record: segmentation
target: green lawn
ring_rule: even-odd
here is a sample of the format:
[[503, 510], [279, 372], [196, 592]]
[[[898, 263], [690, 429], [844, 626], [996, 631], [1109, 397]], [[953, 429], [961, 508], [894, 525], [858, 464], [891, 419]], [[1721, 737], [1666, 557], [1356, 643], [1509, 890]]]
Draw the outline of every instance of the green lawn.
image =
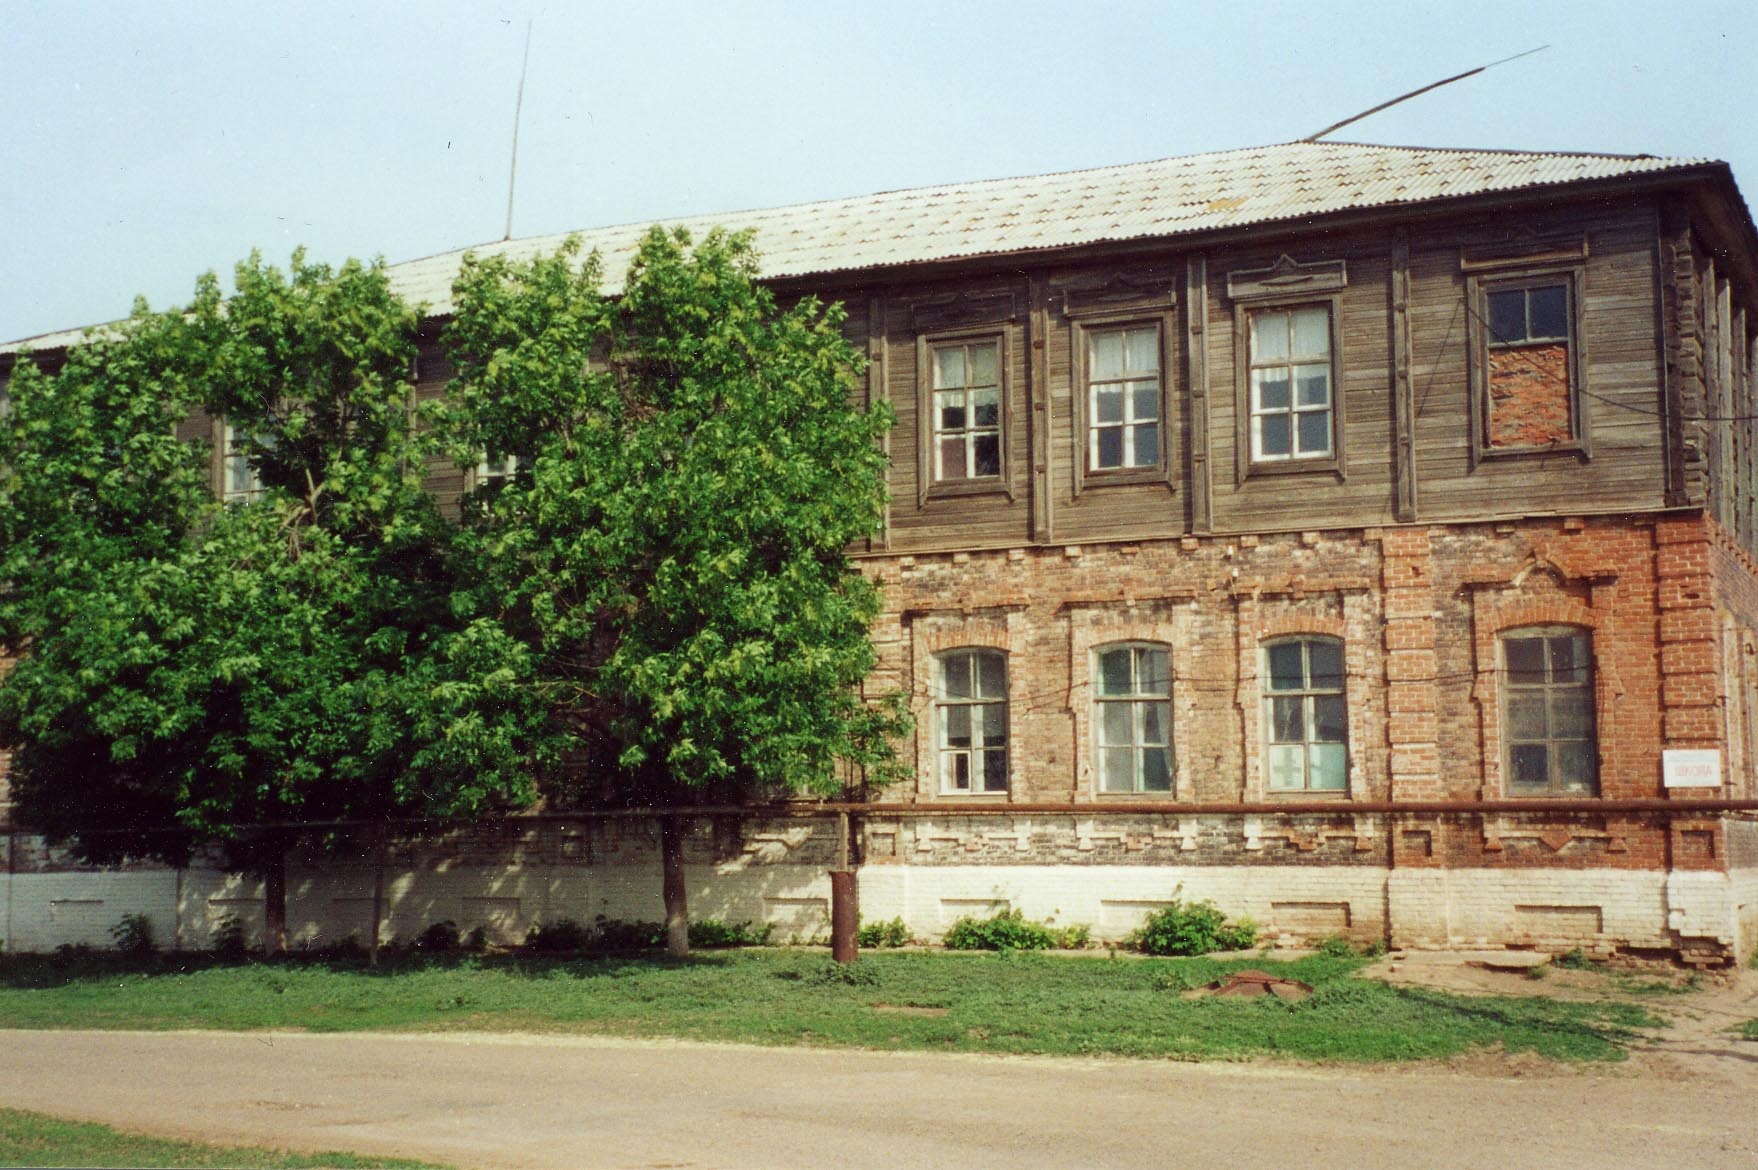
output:
[[249, 1147], [227, 1147], [202, 1143], [166, 1140], [124, 1133], [103, 1125], [62, 1120], [36, 1113], [0, 1108], [0, 1165], [23, 1167], [123, 1167], [240, 1168], [244, 1170], [299, 1170], [334, 1167], [338, 1170], [439, 1170], [434, 1164], [405, 1159], [372, 1157], [333, 1152], [309, 1154]]
[[[474, 1030], [687, 1038], [775, 1045], [851, 1046], [886, 1049], [1201, 1059], [1272, 1055], [1316, 1060], [1371, 1061], [1441, 1058], [1490, 1045], [1565, 1060], [1619, 1059], [1636, 1030], [1659, 1022], [1643, 1008], [1623, 1002], [1569, 1003], [1538, 997], [1473, 998], [1414, 988], [1395, 988], [1355, 977], [1360, 960], [1314, 956], [1293, 962], [1065, 957], [1031, 954], [868, 953], [847, 973], [816, 952], [777, 949], [709, 952], [679, 963], [647, 955], [589, 958], [470, 956], [393, 958], [374, 970], [353, 959], [224, 965], [207, 959], [19, 956], [0, 960], [0, 1027], [153, 1029]], [[1257, 966], [1313, 984], [1317, 992], [1304, 1002], [1183, 997], [1182, 991], [1239, 966]]]

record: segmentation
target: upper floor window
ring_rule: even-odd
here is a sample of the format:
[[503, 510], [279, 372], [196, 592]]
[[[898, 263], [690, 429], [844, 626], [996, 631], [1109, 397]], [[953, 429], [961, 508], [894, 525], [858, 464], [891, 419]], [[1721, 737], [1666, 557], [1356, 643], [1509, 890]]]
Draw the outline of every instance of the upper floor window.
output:
[[1103, 648], [1096, 653], [1095, 717], [1099, 788], [1104, 793], [1169, 792], [1172, 788], [1172, 768], [1169, 652], [1161, 645], [1129, 645]]
[[1514, 279], [1473, 279], [1470, 291], [1476, 321], [1473, 364], [1479, 451], [1486, 453], [1574, 446], [1582, 439], [1576, 279], [1566, 272]]
[[1334, 458], [1335, 446], [1333, 310], [1330, 304], [1255, 309], [1248, 313], [1250, 454], [1253, 464]]
[[941, 482], [1001, 477], [1002, 468], [1003, 423], [1000, 346], [996, 339], [936, 343], [928, 348], [933, 371], [931, 396], [934, 480]]
[[520, 468], [520, 459], [514, 455], [485, 455], [475, 468], [473, 486], [477, 489], [501, 486], [515, 478]]
[[1572, 627], [1539, 627], [1511, 631], [1501, 636], [1504, 757], [1510, 791], [1520, 794], [1591, 794], [1597, 790], [1597, 759], [1590, 638], [1586, 631]]
[[1330, 637], [1299, 637], [1275, 641], [1263, 647], [1265, 716], [1268, 730], [1266, 748], [1268, 786], [1271, 791], [1343, 791], [1347, 789], [1347, 714], [1342, 642]]
[[226, 503], [242, 503], [254, 501], [262, 496], [263, 485], [245, 447], [243, 432], [228, 422], [222, 425], [222, 440], [219, 472], [221, 500]]
[[1160, 464], [1162, 437], [1162, 397], [1160, 373], [1160, 337], [1157, 325], [1121, 327], [1086, 331], [1087, 376], [1088, 468], [1093, 471], [1152, 468]]
[[954, 794], [1005, 792], [1008, 787], [1008, 715], [1006, 658], [1000, 651], [988, 649], [966, 649], [947, 652], [936, 659], [936, 730], [941, 791]]

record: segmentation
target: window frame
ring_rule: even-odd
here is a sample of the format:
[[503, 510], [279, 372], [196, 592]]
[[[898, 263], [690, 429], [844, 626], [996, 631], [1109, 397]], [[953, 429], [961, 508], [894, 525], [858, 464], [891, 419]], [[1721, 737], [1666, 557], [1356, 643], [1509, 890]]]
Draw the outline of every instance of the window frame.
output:
[[511, 481], [519, 475], [524, 461], [517, 454], [507, 454], [499, 457], [505, 469], [501, 471], [491, 470], [492, 457], [485, 452], [470, 471], [469, 491], [477, 491], [490, 486], [499, 486]]
[[[1234, 298], [1235, 433], [1236, 483], [1241, 484], [1254, 477], [1311, 473], [1330, 473], [1342, 480], [1345, 466], [1346, 398], [1343, 377], [1342, 292], [1294, 294]], [[1329, 454], [1261, 459], [1254, 454], [1251, 376], [1253, 367], [1251, 341], [1253, 319], [1260, 314], [1291, 311], [1323, 306], [1329, 315], [1331, 449]]]
[[[1580, 263], [1548, 265], [1499, 265], [1478, 267], [1466, 273], [1466, 304], [1468, 311], [1468, 381], [1474, 462], [1571, 452], [1584, 460], [1591, 459], [1589, 398], [1583, 393], [1586, 358], [1583, 305], [1586, 267]], [[1491, 351], [1489, 301], [1491, 293], [1563, 285], [1567, 298], [1570, 438], [1558, 442], [1517, 446], [1492, 446], [1489, 360]]]
[[[1140, 639], [1100, 644], [1090, 649], [1091, 750], [1093, 757], [1093, 792], [1097, 798], [1126, 799], [1143, 797], [1171, 799], [1177, 796], [1177, 757], [1173, 711], [1173, 695], [1176, 683], [1171, 645], [1161, 642]], [[1106, 695], [1102, 693], [1102, 659], [1107, 653], [1130, 651], [1132, 692], [1125, 695]], [[1136, 687], [1136, 656], [1137, 651], [1159, 652], [1166, 657], [1165, 691], [1148, 693]], [[1104, 758], [1107, 747], [1126, 747], [1132, 752], [1131, 787], [1124, 789], [1106, 789]], [[1106, 706], [1131, 706], [1131, 742], [1126, 745], [1106, 745], [1104, 712]], [[1143, 786], [1138, 752], [1160, 745], [1165, 753], [1166, 787], [1149, 789]], [[1144, 744], [1138, 708], [1157, 702], [1161, 706], [1165, 738], [1164, 745]]]
[[[1012, 458], [1010, 451], [1015, 425], [1012, 392], [1010, 331], [1004, 325], [990, 324], [984, 326], [919, 333], [917, 339], [918, 476], [919, 486], [918, 504], [936, 498], [998, 494], [1014, 499]], [[992, 342], [997, 348], [999, 470], [998, 475], [942, 479], [937, 475], [938, 419], [934, 406], [936, 353], [939, 349]]]
[[[223, 418], [215, 418], [213, 422], [212, 461], [211, 480], [214, 496], [222, 505], [245, 505], [261, 500], [266, 490], [258, 470], [249, 460], [248, 452], [236, 449], [241, 432], [236, 426]], [[230, 472], [234, 461], [242, 461], [249, 474], [250, 488], [234, 491], [230, 485]]]
[[[1317, 633], [1293, 633], [1265, 639], [1258, 646], [1262, 754], [1261, 759], [1263, 790], [1271, 797], [1311, 798], [1316, 797], [1345, 799], [1351, 797], [1353, 753], [1350, 738], [1348, 661], [1346, 641], [1336, 635]], [[1297, 787], [1277, 787], [1273, 781], [1272, 748], [1294, 746], [1276, 740], [1275, 699], [1301, 699], [1302, 737], [1301, 743], [1302, 783]], [[1302, 687], [1289, 690], [1272, 690], [1271, 652], [1275, 646], [1302, 645]], [[1314, 744], [1340, 744], [1343, 750], [1342, 786], [1321, 788], [1313, 786], [1311, 749]], [[1313, 687], [1309, 644], [1322, 643], [1336, 647], [1339, 665], [1339, 686], [1334, 689]], [[1318, 724], [1313, 707], [1314, 699], [1336, 696], [1342, 701], [1342, 740], [1315, 739], [1314, 733]]]
[[[1599, 676], [1593, 628], [1566, 623], [1548, 623], [1505, 628], [1496, 633], [1497, 706], [1503, 790], [1512, 798], [1598, 798], [1602, 790], [1603, 771], [1600, 758], [1598, 695]], [[1516, 739], [1509, 707], [1517, 692], [1543, 694], [1549, 728], [1552, 692], [1563, 690], [1579, 691], [1584, 698], [1589, 730], [1585, 740], [1547, 735], [1544, 740]], [[1539, 684], [1513, 684], [1507, 653], [1508, 641], [1519, 638], [1544, 638], [1546, 680]], [[1557, 684], [1551, 679], [1550, 640], [1562, 636], [1578, 637], [1586, 646], [1586, 678], [1578, 683]], [[1557, 781], [1555, 744], [1566, 742], [1586, 742], [1593, 775], [1585, 788], [1568, 787]], [[1516, 745], [1538, 743], [1546, 745], [1548, 778], [1543, 785], [1520, 784], [1515, 781], [1513, 755]]]
[[[1011, 674], [1007, 653], [999, 648], [987, 646], [962, 646], [938, 652], [932, 657], [932, 735], [935, 790], [940, 796], [1007, 799], [1012, 791], [1012, 762], [1013, 740], [1011, 701]], [[955, 707], [973, 711], [993, 706], [1000, 707], [1003, 739], [999, 747], [971, 742], [961, 748], [948, 744], [948, 711]], [[969, 659], [973, 692], [979, 689], [976, 682], [981, 676], [976, 664], [983, 657], [999, 662], [1002, 673], [1000, 696], [975, 695], [955, 698], [949, 695], [945, 680], [947, 665], [957, 659]], [[987, 771], [982, 768], [966, 768], [972, 786], [960, 789], [952, 783], [956, 769], [955, 758], [978, 756], [991, 751], [998, 751], [1003, 765], [1000, 788], [988, 787]]]
[[[1175, 490], [1172, 413], [1170, 331], [1165, 311], [1148, 313], [1122, 311], [1099, 314], [1089, 312], [1072, 318], [1071, 377], [1073, 420], [1071, 440], [1072, 465], [1076, 471], [1075, 490], [1077, 494], [1084, 488], [1128, 484], [1164, 484]], [[1159, 431], [1157, 458], [1152, 464], [1107, 468], [1095, 467], [1093, 440], [1096, 423], [1092, 405], [1092, 346], [1095, 335], [1151, 328], [1156, 332], [1158, 425]]]

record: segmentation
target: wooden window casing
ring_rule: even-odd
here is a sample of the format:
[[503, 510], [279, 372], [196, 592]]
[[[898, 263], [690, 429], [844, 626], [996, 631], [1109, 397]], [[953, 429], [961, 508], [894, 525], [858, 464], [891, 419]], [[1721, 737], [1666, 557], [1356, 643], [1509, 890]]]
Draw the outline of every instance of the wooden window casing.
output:
[[942, 652], [934, 661], [934, 717], [938, 784], [945, 795], [1004, 795], [1008, 792], [1010, 739], [1007, 659], [1003, 651], [986, 648], [967, 648]]
[[[1236, 456], [1237, 482], [1263, 475], [1332, 472], [1341, 476], [1345, 463], [1345, 398], [1343, 385], [1341, 295], [1255, 300], [1235, 305]], [[1321, 312], [1327, 316], [1322, 330], [1301, 329], [1297, 342], [1295, 325]], [[1324, 402], [1316, 401], [1314, 371], [1323, 369]], [[1285, 395], [1275, 390], [1277, 373], [1285, 373]], [[1316, 332], [1325, 348], [1308, 343]]]
[[[1165, 483], [1172, 487], [1174, 422], [1169, 394], [1168, 331], [1163, 315], [1075, 321], [1074, 466], [1077, 470], [1076, 490], [1111, 484]], [[1152, 451], [1142, 449], [1151, 440]]]
[[[918, 341], [918, 406], [920, 502], [936, 497], [993, 493], [1012, 495], [1011, 443], [1013, 434], [1010, 369], [1011, 353], [1006, 329], [986, 328], [919, 336]], [[993, 358], [993, 373], [988, 368], [989, 356]]]
[[1583, 393], [1585, 350], [1582, 322], [1583, 267], [1575, 266], [1505, 269], [1488, 268], [1468, 273], [1466, 295], [1469, 313], [1468, 356], [1474, 460], [1573, 451], [1583, 458], [1590, 457], [1588, 400]]
[[1344, 644], [1334, 637], [1309, 635], [1275, 639], [1263, 645], [1262, 686], [1264, 709], [1264, 773], [1270, 793], [1348, 793], [1349, 783], [1348, 711]]
[[1590, 796], [1598, 793], [1597, 729], [1591, 631], [1575, 626], [1544, 626], [1507, 630], [1499, 635], [1500, 686], [1503, 763], [1508, 793], [1518, 796]]
[[1124, 643], [1097, 647], [1093, 653], [1094, 742], [1096, 787], [1100, 795], [1173, 793], [1174, 786], [1171, 695], [1172, 687], [1170, 647], [1155, 643]]

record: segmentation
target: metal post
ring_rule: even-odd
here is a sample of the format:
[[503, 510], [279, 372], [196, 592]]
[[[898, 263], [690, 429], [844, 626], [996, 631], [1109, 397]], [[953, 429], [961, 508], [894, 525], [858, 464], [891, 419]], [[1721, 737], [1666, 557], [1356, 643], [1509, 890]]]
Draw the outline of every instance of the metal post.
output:
[[855, 872], [850, 868], [850, 823], [848, 814], [842, 811], [838, 818], [838, 842], [837, 869], [831, 872], [831, 915], [832, 959], [839, 964], [852, 964], [857, 958], [858, 897]]

